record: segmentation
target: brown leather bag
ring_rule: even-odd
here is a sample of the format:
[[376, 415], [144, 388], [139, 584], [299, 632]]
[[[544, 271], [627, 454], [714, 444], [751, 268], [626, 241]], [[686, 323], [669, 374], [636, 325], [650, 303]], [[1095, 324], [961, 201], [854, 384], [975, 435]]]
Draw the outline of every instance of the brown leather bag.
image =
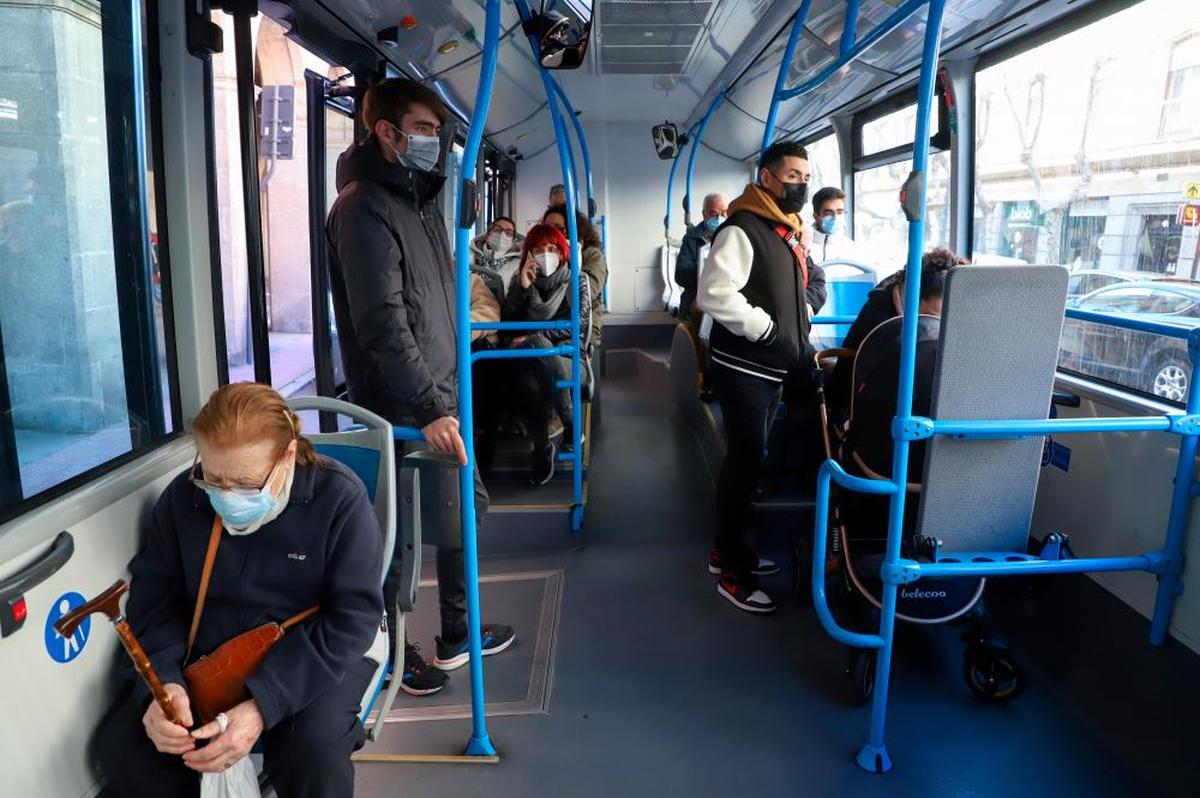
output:
[[[187, 686], [193, 718], [197, 725], [204, 725], [250, 697], [245, 685], [246, 680], [256, 672], [272, 646], [281, 639], [288, 629], [318, 612], [319, 606], [314, 606], [280, 623], [270, 622], [235, 636], [184, 669], [183, 675]], [[216, 552], [221, 537], [222, 521], [217, 515], [211, 533], [189, 636], [185, 663], [190, 655], [198, 629]]]

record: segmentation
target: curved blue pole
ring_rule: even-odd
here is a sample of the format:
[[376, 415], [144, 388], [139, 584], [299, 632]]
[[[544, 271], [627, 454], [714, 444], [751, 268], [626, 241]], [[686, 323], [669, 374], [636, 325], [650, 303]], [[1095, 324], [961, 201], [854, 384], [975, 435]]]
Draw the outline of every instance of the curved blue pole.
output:
[[[605, 214], [600, 217], [601, 239], [601, 245], [607, 263], [609, 256], [607, 215]], [[609, 287], [607, 279], [602, 289], [602, 301], [605, 307], [608, 308], [609, 296]]]
[[[905, 276], [905, 298], [901, 343], [900, 381], [893, 434], [911, 421], [917, 336], [917, 319], [920, 296], [920, 272], [925, 229], [927, 173], [930, 119], [933, 108], [936, 72], [946, 0], [929, 0], [919, 84], [913, 156], [913, 171], [906, 183], [911, 201], [905, 209], [909, 222], [908, 254]], [[891, 661], [893, 651], [897, 585], [885, 579], [882, 589], [880, 636], [884, 642], [877, 659], [869, 738], [858, 756], [859, 765], [873, 771], [890, 769], [884, 738]], [[896, 437], [893, 449], [892, 480], [897, 489], [891, 495], [889, 505], [888, 536], [883, 569], [893, 568], [899, 563], [903, 528], [910, 442]]]
[[459, 211], [455, 233], [456, 319], [456, 342], [460, 427], [468, 462], [460, 468], [459, 479], [467, 606], [468, 641], [472, 715], [472, 734], [466, 748], [467, 756], [495, 756], [496, 751], [488, 736], [486, 724], [482, 662], [482, 625], [479, 596], [474, 485], [475, 455], [474, 449], [470, 301], [470, 244], [473, 220], [461, 211], [474, 196], [474, 178], [480, 146], [491, 99], [498, 53], [500, 29], [500, 0], [487, 0], [483, 55], [475, 102], [464, 148], [457, 204]]
[[555, 79], [554, 87], [557, 94], [574, 126], [576, 136], [583, 159], [586, 195], [584, 198], [587, 202], [585, 213], [591, 222], [593, 218], [594, 199], [591, 160], [590, 162], [590, 153], [583, 127], [574, 108], [565, 92]]
[[[673, 160], [671, 166], [668, 177], [666, 203], [666, 213], [664, 219], [664, 233], [666, 238], [669, 239], [670, 233], [672, 210], [672, 203], [673, 185], [678, 164], [683, 153], [682, 149]], [[689, 145], [700, 122], [696, 122], [689, 130], [687, 134]]]
[[[570, 141], [558, 105], [554, 100], [556, 84], [548, 70], [541, 66], [539, 41], [535, 35], [531, 33], [528, 37], [548, 101], [565, 188], [570, 251], [571, 365], [571, 391], [573, 412], [575, 416], [572, 431], [574, 449], [571, 454], [573, 485], [573, 507], [571, 521], [572, 531], [578, 531], [581, 527], [584, 513], [582, 485], [582, 448], [581, 341], [579, 296], [580, 274], [580, 253], [576, 214], [576, 186], [571, 158]], [[523, 22], [531, 18], [527, 0], [513, 0]]]
[[845, 14], [842, 34], [840, 40], [840, 56], [844, 58], [851, 52], [855, 44], [859, 6], [859, 0], [847, 0], [847, 6]]
[[766, 120], [761, 150], [765, 151], [773, 141], [779, 106], [786, 85], [789, 69], [794, 57], [805, 23], [811, 4], [811, 0], [805, 0], [795, 15], [790, 35], [783, 54], [769, 108]]
[[693, 179], [695, 164], [704, 131], [712, 115], [726, 97], [726, 93], [722, 92], [715, 97], [696, 128], [688, 163], [686, 175], [685, 194], [685, 225], [691, 226], [691, 218]]

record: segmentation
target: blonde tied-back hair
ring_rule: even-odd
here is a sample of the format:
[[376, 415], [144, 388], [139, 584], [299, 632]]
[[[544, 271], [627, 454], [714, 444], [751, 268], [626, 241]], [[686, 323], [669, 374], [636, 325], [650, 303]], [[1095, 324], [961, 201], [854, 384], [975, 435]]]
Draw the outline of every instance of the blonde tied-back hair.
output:
[[310, 442], [301, 435], [302, 422], [279, 393], [269, 386], [251, 381], [228, 384], [214, 392], [192, 423], [192, 434], [212, 445], [226, 447], [269, 441], [274, 444], [277, 455], [282, 453], [293, 439], [297, 443], [296, 462], [302, 466], [320, 465], [320, 459]]

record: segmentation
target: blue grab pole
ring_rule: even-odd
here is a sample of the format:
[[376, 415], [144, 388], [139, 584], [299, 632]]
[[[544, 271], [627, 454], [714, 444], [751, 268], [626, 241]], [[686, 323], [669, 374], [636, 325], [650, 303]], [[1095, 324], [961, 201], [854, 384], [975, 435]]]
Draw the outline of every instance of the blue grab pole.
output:
[[[572, 431], [574, 450], [580, 453], [582, 444], [581, 343], [579, 296], [580, 266], [579, 232], [577, 228], [575, 199], [576, 195], [575, 181], [570, 160], [570, 142], [555, 97], [555, 83], [549, 72], [541, 64], [539, 43], [535, 35], [530, 34], [528, 38], [543, 84], [554, 129], [561, 170], [566, 190], [567, 220], [570, 249], [570, 270], [571, 324], [570, 339], [572, 408], [575, 416]], [[577, 457], [572, 466], [573, 488], [572, 530], [577, 532], [581, 528], [584, 514], [581, 463]], [[526, 0], [514, 0], [521, 19], [526, 22], [531, 16]]]
[[[553, 82], [555, 90], [567, 113], [572, 122], [583, 160], [585, 184], [581, 187], [585, 190], [586, 209], [585, 214], [592, 222], [594, 201], [592, 173], [590, 154], [583, 127], [569, 98], [555, 79]], [[574, 164], [572, 160], [572, 166], [574, 174]]]
[[685, 225], [691, 225], [691, 211], [693, 207], [693, 179], [695, 164], [704, 131], [711, 117], [727, 96], [722, 92], [715, 97], [696, 128], [688, 163], [686, 174], [685, 193], [686, 208], [685, 215]]
[[859, 0], [847, 0], [847, 4], [839, 49], [840, 57], [844, 58], [852, 51], [855, 43], [859, 8]]
[[[1192, 502], [1192, 489], [1195, 482], [1195, 461], [1198, 445], [1198, 436], [1194, 432], [1181, 436], [1172, 492], [1172, 498], [1163, 552], [1167, 558], [1168, 570], [1159, 576], [1149, 638], [1151, 645], [1162, 646], [1169, 630], [1174, 605], [1182, 586], [1179, 580], [1183, 567], [1182, 550], [1190, 522]], [[1200, 411], [1200, 395], [1195, 378], [1197, 362], [1200, 358], [1200, 346], [1189, 340], [1188, 352], [1192, 365], [1193, 378], [1190, 382], [1186, 413], [1192, 415]]]
[[[672, 161], [668, 177], [666, 197], [666, 213], [664, 219], [664, 234], [669, 244], [672, 212], [673, 208], [672, 204], [673, 186], [676, 170], [683, 153], [681, 150]], [[690, 144], [693, 136], [700, 122], [696, 122], [688, 131], [687, 136]]]
[[473, 182], [481, 142], [490, 104], [497, 60], [500, 29], [500, 0], [487, 0], [483, 43], [483, 56], [475, 102], [464, 148], [458, 198], [459, 215], [455, 235], [456, 314], [456, 342], [460, 424], [467, 462], [460, 469], [459, 479], [467, 606], [469, 672], [471, 687], [472, 733], [466, 748], [467, 756], [495, 756], [496, 751], [487, 733], [482, 662], [482, 626], [479, 595], [474, 486], [475, 453], [474, 449], [470, 303], [469, 250], [472, 228], [464, 224], [465, 216], [461, 211], [467, 197], [468, 185]]
[[[601, 239], [601, 245], [607, 263], [609, 256], [607, 215], [605, 214], [600, 217]], [[609, 303], [609, 287], [608, 283], [611, 279], [611, 274], [609, 279], [605, 281], [602, 291], [602, 302], [607, 310]]]
[[[924, 239], [926, 173], [929, 153], [929, 130], [938, 55], [946, 0], [930, 0], [926, 26], [919, 83], [913, 158], [913, 172], [920, 176], [920, 190], [917, 206], [910, 215], [907, 263], [905, 277], [905, 308], [902, 325], [900, 375], [897, 405], [897, 428], [911, 421], [917, 336], [917, 309], [919, 305], [920, 269]], [[877, 658], [869, 737], [856, 759], [864, 769], [879, 773], [891, 768], [884, 738], [890, 671], [894, 642], [897, 584], [885, 582], [882, 586], [882, 600], [880, 630], [883, 645]], [[897, 438], [894, 442], [892, 480], [897, 489], [890, 496], [887, 546], [883, 566], [885, 570], [895, 568], [900, 559], [908, 471], [909, 441]]]
[[765, 124], [761, 150], [766, 151], [773, 141], [779, 106], [786, 84], [790, 66], [795, 56], [795, 52], [807, 18], [811, 4], [811, 0], [805, 0], [794, 17], [792, 28], [782, 58], [775, 86], [771, 99]]

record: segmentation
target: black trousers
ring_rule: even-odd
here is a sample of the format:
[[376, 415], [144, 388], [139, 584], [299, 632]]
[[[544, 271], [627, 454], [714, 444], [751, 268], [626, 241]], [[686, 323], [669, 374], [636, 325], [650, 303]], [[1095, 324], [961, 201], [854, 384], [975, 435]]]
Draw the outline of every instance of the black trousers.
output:
[[[510, 392], [511, 406], [527, 428], [537, 448], [543, 448], [548, 440], [549, 424], [556, 411], [565, 426], [570, 427], [573, 423], [572, 397], [569, 391], [556, 387], [557, 381], [569, 379], [571, 372], [571, 362], [569, 358], [558, 356], [514, 359], [508, 362], [511, 383], [507, 388]], [[514, 349], [547, 348], [555, 345], [543, 335], [533, 333]]]
[[[374, 671], [374, 664], [365, 658], [348, 670], [341, 684], [322, 695], [302, 711], [263, 733], [261, 738], [265, 769], [279, 798], [348, 798], [354, 794], [354, 769], [349, 755], [363, 744], [364, 732], [357, 718], [360, 700]], [[118, 798], [191, 798], [200, 794], [200, 775], [183, 764], [181, 756], [159, 753], [147, 736], [142, 720], [147, 704], [132, 696], [101, 724], [96, 736], [96, 752], [99, 764], [108, 781], [108, 794]]]
[[763, 470], [768, 433], [780, 399], [782, 388], [781, 384], [762, 379], [715, 363], [709, 371], [721, 406], [726, 436], [726, 455], [717, 484], [717, 510], [715, 544], [725, 570], [746, 577], [757, 563], [757, 556], [748, 544], [746, 530], [750, 506]]
[[[448, 641], [460, 641], [467, 634], [465, 560], [462, 548], [438, 547], [436, 559], [436, 569], [438, 584], [442, 639]], [[385, 606], [390, 628], [395, 628], [395, 595], [401, 575], [402, 556], [401, 547], [397, 546], [384, 584]], [[489, 497], [477, 467], [474, 472], [474, 490], [477, 534], [481, 531], [489, 504]], [[426, 444], [415, 442], [397, 442], [395, 452], [396, 462], [397, 494], [399, 498], [401, 488], [400, 481], [401, 462], [406, 454], [427, 449]]]

